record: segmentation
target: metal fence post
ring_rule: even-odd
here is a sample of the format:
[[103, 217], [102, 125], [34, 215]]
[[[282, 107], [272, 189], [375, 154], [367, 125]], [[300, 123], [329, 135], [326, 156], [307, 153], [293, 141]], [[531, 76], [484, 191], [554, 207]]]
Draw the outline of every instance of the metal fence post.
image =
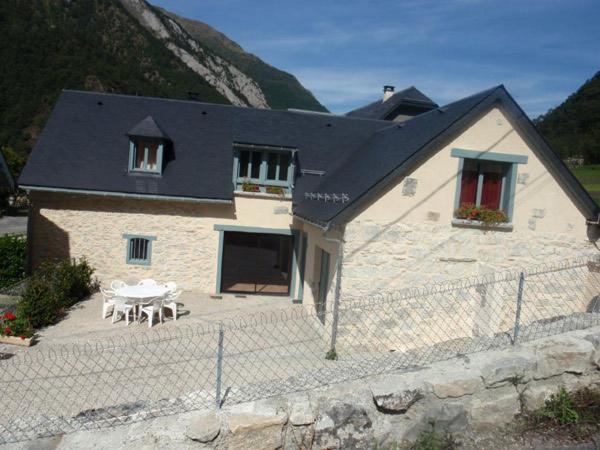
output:
[[512, 344], [515, 345], [518, 339], [520, 330], [520, 320], [522, 303], [524, 286], [525, 277], [523, 272], [521, 272], [519, 278], [519, 282], [517, 296], [517, 300], [515, 322], [513, 336]]
[[224, 343], [224, 329], [223, 324], [219, 325], [218, 347], [217, 354], [216, 377], [216, 406], [218, 410], [221, 406], [221, 396], [222, 374], [223, 351]]
[[330, 350], [328, 354], [331, 359], [337, 359], [336, 349], [337, 333], [339, 313], [339, 304], [341, 292], [342, 273], [343, 261], [343, 241], [339, 241], [336, 269], [336, 282], [334, 299], [333, 312], [332, 324], [331, 341]]

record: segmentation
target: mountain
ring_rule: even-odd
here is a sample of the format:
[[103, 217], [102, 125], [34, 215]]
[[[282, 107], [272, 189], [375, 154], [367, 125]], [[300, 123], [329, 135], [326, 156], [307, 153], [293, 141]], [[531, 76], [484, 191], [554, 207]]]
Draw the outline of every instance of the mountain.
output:
[[586, 163], [600, 163], [600, 72], [597, 72], [592, 78], [584, 83], [575, 93], [571, 95], [560, 105], [537, 118], [534, 122], [542, 134], [559, 154], [564, 158], [579, 156], [583, 157]]
[[285, 109], [291, 105], [295, 108], [327, 112], [326, 108], [318, 102], [311, 92], [304, 88], [293, 75], [275, 68], [266, 63], [256, 56], [247, 52], [235, 42], [231, 40], [221, 32], [202, 22], [185, 18], [157, 7], [164, 14], [171, 18], [180, 25], [195, 39], [215, 54], [230, 62], [256, 81], [262, 90], [270, 107], [277, 109]]
[[[260, 107], [324, 109], [294, 77], [269, 66], [254, 56], [246, 54], [238, 45], [223, 36], [222, 41], [236, 48], [235, 57], [219, 48], [210, 34], [192, 32], [200, 23], [177, 17], [140, 0], [1, 0], [0, 5], [0, 139], [0, 145], [13, 172], [18, 175], [62, 89], [79, 89], [172, 98], [190, 98], [208, 102]], [[217, 31], [205, 25], [216, 36]], [[251, 66], [261, 69], [244, 70]], [[254, 61], [245, 64], [239, 61]]]

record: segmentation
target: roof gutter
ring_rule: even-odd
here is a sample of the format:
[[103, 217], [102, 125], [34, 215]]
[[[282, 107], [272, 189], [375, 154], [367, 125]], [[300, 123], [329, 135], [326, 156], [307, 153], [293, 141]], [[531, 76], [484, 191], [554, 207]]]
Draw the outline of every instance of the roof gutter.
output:
[[106, 197], [126, 198], [150, 200], [176, 201], [189, 202], [207, 204], [232, 204], [233, 200], [201, 198], [147, 194], [137, 194], [120, 192], [100, 191], [78, 189], [60, 188], [47, 187], [24, 185], [20, 185], [20, 188], [30, 191], [40, 191], [61, 193], [87, 195], [92, 195]]
[[332, 223], [330, 222], [319, 222], [311, 220], [310, 220], [295, 213], [292, 213], [293, 217], [297, 218], [303, 222], [309, 224], [318, 228], [324, 231], [325, 232], [329, 231], [331, 228]]

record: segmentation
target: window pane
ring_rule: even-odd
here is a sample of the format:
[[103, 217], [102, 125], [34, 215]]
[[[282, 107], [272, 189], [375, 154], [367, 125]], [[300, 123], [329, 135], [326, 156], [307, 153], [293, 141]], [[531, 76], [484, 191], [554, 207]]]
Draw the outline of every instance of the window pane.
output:
[[260, 178], [260, 168], [262, 157], [262, 156], [261, 152], [252, 152], [252, 161], [251, 178], [256, 179]]
[[148, 250], [149, 240], [142, 238], [131, 238], [129, 245], [129, 258], [132, 260], [137, 260], [146, 261], [148, 258]]
[[478, 178], [477, 162], [475, 161], [466, 159], [464, 162], [461, 182], [460, 205], [467, 203], [475, 204], [476, 202]]
[[145, 147], [145, 143], [142, 141], [137, 141], [135, 144], [135, 155], [134, 168], [139, 169], [143, 169], [144, 161]]
[[500, 206], [500, 202], [502, 182], [502, 177], [501, 173], [493, 172], [484, 172], [483, 188], [481, 198], [481, 206], [490, 209], [497, 210]]
[[282, 153], [280, 156], [280, 163], [279, 180], [282, 181], [287, 181], [288, 177], [288, 172], [291, 159], [289, 153]]
[[276, 172], [278, 160], [278, 154], [274, 153], [268, 153], [267, 166], [267, 179], [270, 180], [275, 180], [276, 178]]
[[146, 170], [156, 171], [158, 167], [157, 168], [158, 143], [154, 142], [147, 142], [146, 145], [148, 152], [147, 163]]
[[250, 152], [246, 150], [240, 152], [239, 161], [239, 178], [244, 178], [248, 177], [248, 165], [250, 156]]

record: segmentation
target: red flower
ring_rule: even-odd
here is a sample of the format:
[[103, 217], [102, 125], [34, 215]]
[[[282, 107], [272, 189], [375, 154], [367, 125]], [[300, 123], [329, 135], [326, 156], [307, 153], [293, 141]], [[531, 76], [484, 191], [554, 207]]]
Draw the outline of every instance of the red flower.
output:
[[8, 335], [12, 334], [12, 330], [11, 328], [7, 326], [4, 330], [4, 334], [7, 335]]
[[4, 319], [11, 321], [16, 319], [16, 315], [11, 312], [6, 312], [4, 316]]
[[20, 336], [21, 341], [22, 340], [25, 340], [26, 339], [25, 336]]

